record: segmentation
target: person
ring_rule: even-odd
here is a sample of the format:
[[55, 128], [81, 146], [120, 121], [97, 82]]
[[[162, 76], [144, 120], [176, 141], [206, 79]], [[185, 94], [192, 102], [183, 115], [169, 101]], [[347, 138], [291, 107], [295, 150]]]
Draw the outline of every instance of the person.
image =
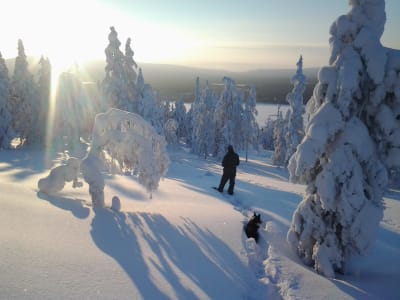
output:
[[229, 180], [228, 194], [233, 195], [234, 191], [236, 173], [236, 169], [240, 162], [238, 154], [236, 153], [235, 152], [232, 145], [228, 145], [227, 152], [222, 160], [223, 172], [218, 189], [217, 190], [222, 193], [224, 189], [224, 187], [228, 180]]

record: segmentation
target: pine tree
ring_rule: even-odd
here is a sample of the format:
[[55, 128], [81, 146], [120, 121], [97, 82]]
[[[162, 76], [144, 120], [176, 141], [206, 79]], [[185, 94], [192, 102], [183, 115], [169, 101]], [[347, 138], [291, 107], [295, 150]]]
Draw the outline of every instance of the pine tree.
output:
[[224, 77], [224, 88], [218, 101], [216, 107], [214, 114], [215, 132], [215, 136], [216, 146], [214, 155], [220, 158], [225, 154], [228, 145], [232, 145], [236, 149], [242, 149], [243, 147], [240, 133], [242, 133], [240, 129], [243, 109], [242, 105], [244, 95], [243, 91], [237, 88], [234, 80], [228, 77]]
[[40, 120], [37, 124], [36, 133], [37, 131], [37, 142], [43, 145], [46, 140], [46, 133], [47, 127], [48, 113], [50, 110], [50, 103], [51, 81], [51, 65], [49, 59], [42, 56], [39, 61], [38, 87], [39, 104], [38, 102], [39, 120]]
[[11, 140], [15, 137], [15, 133], [12, 127], [12, 117], [10, 111], [10, 94], [11, 86], [7, 67], [1, 53], [0, 54], [0, 149], [9, 149], [11, 146]]
[[38, 96], [37, 87], [34, 82], [32, 73], [28, 69], [28, 64], [23, 43], [21, 39], [18, 42], [18, 55], [16, 58], [14, 72], [12, 80], [12, 92], [11, 111], [13, 118], [14, 127], [21, 140], [21, 143], [26, 145], [35, 143], [36, 134], [35, 130], [38, 126], [39, 118], [38, 101], [39, 103]]
[[371, 0], [359, 1], [351, 0], [351, 12], [338, 18], [331, 27], [331, 50], [330, 65], [321, 69], [318, 75], [318, 82], [307, 107], [309, 121], [306, 130], [306, 135], [289, 162], [289, 169], [292, 181], [307, 184], [306, 194], [296, 210], [288, 234], [288, 241], [306, 264], [313, 265], [316, 271], [326, 276], [333, 277], [335, 271], [345, 271], [347, 263], [356, 255], [364, 255], [374, 242], [379, 223], [383, 216], [383, 194], [387, 185], [387, 168], [390, 164], [390, 154], [399, 151], [399, 97], [387, 83], [393, 71], [399, 73], [399, 68], [390, 58], [399, 56], [399, 52], [384, 48], [380, 42], [386, 20], [384, 0]]
[[136, 85], [138, 97], [137, 101], [138, 113], [147, 121], [154, 127], [157, 133], [163, 135], [164, 133], [164, 124], [165, 122], [163, 116], [164, 111], [156, 93], [152, 89], [151, 85], [145, 83], [142, 71], [140, 68]]
[[186, 117], [186, 108], [183, 99], [180, 100], [175, 102], [175, 105], [173, 111], [173, 117], [177, 122], [178, 123], [177, 134], [179, 140], [187, 136], [187, 126], [186, 122], [187, 118]]
[[197, 79], [196, 84], [196, 91], [198, 91], [198, 95], [194, 98], [198, 100], [196, 100], [196, 104], [193, 108], [193, 118], [196, 122], [193, 122], [192, 149], [193, 152], [199, 155], [204, 155], [205, 159], [206, 158], [213, 153], [215, 148], [214, 127], [214, 114], [216, 102], [216, 98], [214, 94], [210, 88], [207, 80], [205, 87], [201, 92]]
[[263, 148], [263, 149], [270, 150], [270, 151], [274, 150], [274, 140], [273, 140], [275, 124], [277, 119], [273, 119], [270, 115], [265, 122], [265, 125], [261, 128], [260, 132], [259, 141]]
[[200, 80], [198, 76], [195, 82], [194, 97], [189, 113], [190, 118], [191, 116], [191, 129], [192, 127], [191, 135], [190, 144], [192, 152], [199, 154], [201, 153], [201, 142], [199, 134], [201, 130], [202, 117], [201, 113], [202, 99], [201, 93]]
[[65, 72], [60, 75], [59, 80], [56, 98], [57, 108], [57, 114], [55, 123], [57, 130], [56, 139], [57, 137], [59, 143], [62, 142], [64, 147], [71, 152], [80, 151], [81, 146], [80, 139], [83, 135], [82, 133], [84, 129], [86, 120], [85, 111], [83, 104], [84, 95], [83, 91], [82, 84], [76, 74], [69, 72]]
[[285, 162], [287, 150], [287, 147], [285, 137], [287, 134], [287, 123], [288, 116], [285, 117], [287, 118], [283, 118], [282, 113], [282, 111], [278, 110], [277, 117], [277, 118], [274, 125], [273, 137], [274, 147], [274, 152], [272, 156], [272, 161], [274, 165], [281, 166], [285, 166]]
[[131, 40], [132, 39], [128, 38], [125, 47], [125, 51], [124, 70], [126, 78], [126, 82], [127, 86], [126, 85], [127, 94], [129, 105], [126, 110], [133, 112], [137, 112], [137, 93], [136, 89], [137, 75], [136, 70], [138, 66], [137, 65], [133, 58], [134, 54], [133, 50], [131, 48]]
[[125, 69], [126, 63], [125, 65], [126, 58], [119, 48], [120, 48], [121, 43], [118, 38], [118, 34], [114, 27], [110, 27], [110, 32], [108, 36], [109, 43], [105, 50], [106, 58], [105, 77], [102, 83], [104, 98], [102, 108], [104, 111], [111, 107], [118, 108], [124, 110], [128, 109], [130, 105], [129, 101], [129, 97], [127, 89], [127, 81]]
[[244, 140], [244, 146], [246, 153], [246, 162], [248, 158], [248, 151], [249, 143], [253, 148], [257, 149], [258, 141], [258, 134], [259, 128], [255, 117], [257, 116], [256, 101], [256, 90], [254, 86], [250, 87], [248, 96], [245, 105], [242, 117], [241, 131], [242, 137], [243, 142]]
[[303, 60], [301, 55], [297, 63], [297, 69], [296, 74], [292, 77], [291, 82], [293, 84], [293, 88], [292, 92], [288, 94], [286, 99], [290, 105], [287, 128], [286, 141], [287, 150], [285, 160], [285, 165], [286, 165], [300, 143], [304, 135], [303, 112], [304, 114], [303, 95], [305, 90], [306, 82], [306, 78], [303, 72]]

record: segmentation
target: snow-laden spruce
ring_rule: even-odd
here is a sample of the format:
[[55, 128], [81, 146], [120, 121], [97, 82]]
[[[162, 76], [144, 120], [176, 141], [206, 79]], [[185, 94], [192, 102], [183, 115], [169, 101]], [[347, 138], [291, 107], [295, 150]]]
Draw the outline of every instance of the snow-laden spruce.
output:
[[36, 132], [38, 122], [43, 122], [43, 120], [39, 120], [39, 111], [40, 111], [37, 87], [34, 81], [33, 76], [29, 70], [27, 58], [22, 40], [18, 40], [18, 55], [15, 60], [14, 73], [12, 79], [11, 112], [13, 119], [13, 127], [22, 141], [20, 142], [27, 145], [35, 143], [38, 139], [38, 132]]
[[214, 153], [216, 145], [215, 144], [215, 138], [214, 115], [217, 98], [214, 92], [210, 88], [208, 81], [207, 81], [203, 90], [201, 92], [199, 78], [197, 78], [194, 92], [195, 96], [190, 111], [192, 132], [191, 139], [191, 144], [192, 152], [200, 155], [204, 155], [205, 159], [209, 155]]
[[187, 122], [186, 113], [186, 108], [183, 99], [181, 99], [177, 101], [176, 100], [175, 105], [173, 111], [173, 119], [177, 120], [178, 125], [177, 132], [178, 141], [179, 140], [183, 138], [187, 135], [187, 125], [186, 120]]
[[7, 149], [11, 147], [11, 140], [15, 137], [15, 133], [12, 127], [12, 116], [10, 112], [10, 99], [11, 86], [7, 67], [4, 59], [0, 52], [0, 149]]
[[246, 155], [246, 162], [248, 159], [249, 144], [255, 149], [258, 149], [258, 142], [259, 128], [256, 119], [258, 112], [256, 108], [256, 88], [252, 85], [249, 90], [249, 93], [244, 104], [244, 109], [242, 114], [241, 125], [241, 134], [243, 138], [243, 145]]
[[297, 63], [297, 69], [296, 74], [292, 77], [291, 82], [293, 85], [293, 90], [287, 95], [286, 99], [290, 106], [288, 120], [286, 136], [286, 150], [285, 165], [286, 165], [300, 143], [304, 135], [303, 112], [304, 114], [303, 95], [306, 85], [306, 77], [303, 73], [303, 59], [301, 55]]
[[217, 157], [222, 157], [226, 152], [228, 145], [233, 145], [235, 149], [242, 149], [243, 138], [241, 135], [241, 121], [243, 109], [242, 105], [244, 98], [244, 93], [242, 89], [237, 88], [235, 81], [231, 78], [225, 76], [223, 79], [224, 83], [224, 87], [216, 104], [214, 115], [215, 133], [215, 142], [216, 144], [214, 154]]
[[289, 111], [288, 110], [284, 119], [283, 115], [281, 110], [278, 110], [277, 114], [277, 118], [274, 123], [273, 134], [273, 139], [274, 151], [272, 157], [272, 161], [274, 165], [281, 166], [285, 166], [285, 164], [287, 149], [286, 139], [285, 138], [287, 134], [288, 115]]
[[106, 58], [106, 68], [105, 66], [106, 75], [102, 83], [103, 93], [103, 99], [102, 108], [104, 112], [111, 107], [117, 108], [132, 112], [137, 112], [137, 97], [136, 84], [137, 78], [136, 71], [137, 65], [133, 58], [134, 53], [130, 45], [132, 41], [129, 37], [125, 45], [125, 55], [119, 48], [121, 44], [118, 38], [118, 33], [112, 25], [108, 37], [109, 43], [105, 50]]
[[139, 183], [143, 185], [149, 193], [157, 189], [161, 177], [165, 175], [167, 171], [169, 160], [166, 148], [166, 143], [164, 137], [157, 134], [153, 127], [140, 116], [136, 114], [116, 109], [110, 109], [105, 113], [96, 114], [90, 149], [86, 157], [82, 160], [81, 167], [81, 171], [84, 179], [89, 185], [89, 192], [92, 198], [93, 207], [104, 207], [104, 181], [102, 173], [107, 164], [112, 171], [124, 174], [129, 174], [136, 175]]
[[157, 94], [153, 90], [150, 84], [146, 84], [144, 80], [142, 69], [140, 67], [136, 85], [137, 91], [137, 109], [139, 114], [148, 122], [153, 126], [158, 134], [163, 134], [164, 121], [162, 108], [160, 102], [157, 97]]
[[380, 43], [386, 19], [384, 0], [366, 0], [362, 1], [350, 0], [351, 10], [347, 15], [340, 16], [330, 27], [330, 39], [331, 51], [330, 64], [319, 71], [317, 84], [312, 97], [307, 105], [307, 124], [306, 135], [289, 162], [290, 178], [295, 182], [305, 183], [307, 187], [304, 197], [294, 214], [292, 224], [288, 233], [288, 241], [306, 264], [313, 265], [317, 272], [329, 277], [334, 277], [335, 271], [345, 271], [346, 265], [353, 256], [365, 254], [374, 242], [379, 223], [383, 215], [382, 197], [387, 185], [387, 170], [398, 164], [398, 157], [392, 160], [399, 152], [400, 109], [399, 74], [400, 67], [399, 52], [385, 48]]

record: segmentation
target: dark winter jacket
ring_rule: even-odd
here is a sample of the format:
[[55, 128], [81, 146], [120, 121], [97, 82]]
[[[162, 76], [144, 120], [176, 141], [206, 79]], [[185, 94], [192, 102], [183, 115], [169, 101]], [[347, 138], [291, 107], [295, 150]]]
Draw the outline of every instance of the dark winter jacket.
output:
[[222, 162], [223, 170], [224, 173], [230, 173], [236, 176], [236, 168], [239, 164], [240, 162], [238, 154], [234, 152], [233, 148], [234, 147], [230, 146], [228, 147], [228, 151], [224, 157]]

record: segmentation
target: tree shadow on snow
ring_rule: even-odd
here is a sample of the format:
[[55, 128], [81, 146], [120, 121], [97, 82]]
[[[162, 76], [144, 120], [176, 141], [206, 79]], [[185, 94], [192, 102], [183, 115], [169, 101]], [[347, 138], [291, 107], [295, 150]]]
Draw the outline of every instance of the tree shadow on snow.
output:
[[171, 298], [184, 299], [191, 299], [208, 298], [217, 299], [223, 296], [228, 299], [242, 299], [245, 291], [252, 290], [245, 284], [251, 280], [244, 280], [243, 276], [249, 275], [249, 273], [235, 254], [217, 237], [209, 231], [205, 231], [186, 218], [183, 226], [177, 226], [169, 222], [166, 218], [159, 214], [141, 213], [118, 213], [108, 209], [96, 210], [92, 225], [91, 235], [96, 245], [105, 253], [114, 259], [126, 272], [144, 299], [167, 299]]
[[39, 191], [37, 194], [38, 198], [42, 199], [47, 201], [56, 207], [57, 207], [64, 210], [69, 211], [73, 214], [72, 215], [80, 219], [84, 219], [88, 217], [90, 213], [90, 209], [89, 208], [84, 206], [83, 203], [85, 202], [84, 200], [67, 198], [59, 196], [52, 195], [48, 195], [44, 193]]
[[349, 273], [343, 276], [338, 276], [338, 279], [341, 279], [350, 284], [346, 284], [340, 281], [335, 281], [335, 284], [346, 293], [353, 296], [357, 299], [381, 299], [391, 300], [399, 299], [400, 293], [398, 287], [400, 280], [400, 235], [384, 228], [380, 226], [377, 239], [369, 253], [365, 257], [354, 258], [349, 269]]

